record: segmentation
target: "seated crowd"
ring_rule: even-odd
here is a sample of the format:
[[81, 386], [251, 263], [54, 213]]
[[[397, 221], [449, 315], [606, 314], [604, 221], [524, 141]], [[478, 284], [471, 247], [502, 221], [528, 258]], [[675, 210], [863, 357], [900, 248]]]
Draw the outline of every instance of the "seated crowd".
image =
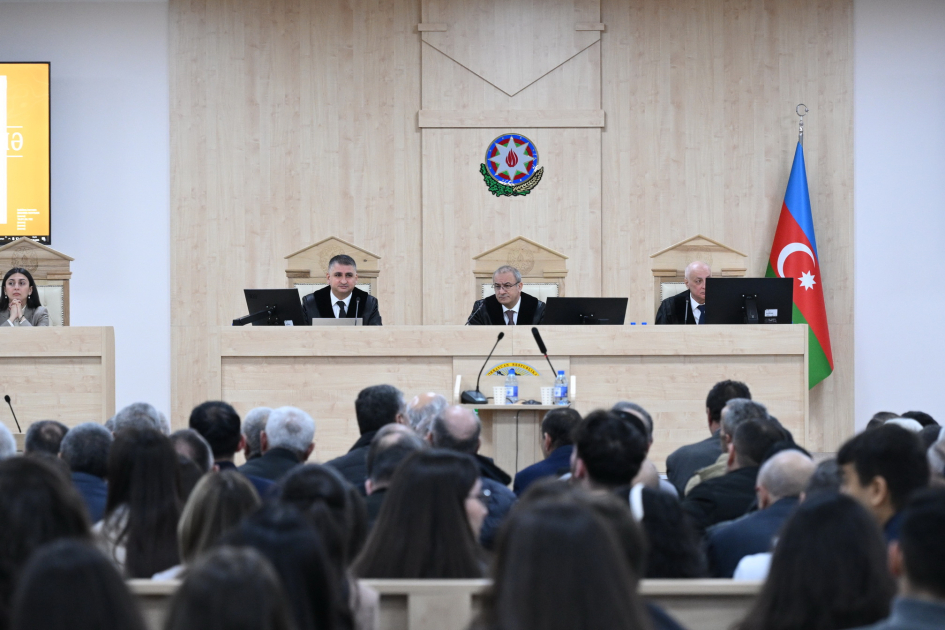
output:
[[130, 404], [103, 425], [90, 422], [70, 428], [53, 420], [29, 426], [21, 456], [9, 431], [0, 424], [0, 629], [144, 629], [142, 614], [123, 579], [180, 580], [165, 623], [168, 630], [219, 628], [255, 630], [372, 630], [379, 627], [379, 595], [360, 579], [493, 579], [472, 628], [485, 630], [678, 629], [680, 624], [638, 593], [641, 578], [729, 578], [762, 580], [764, 585], [738, 630], [881, 628], [945, 628], [945, 432], [927, 413], [877, 414], [864, 431], [847, 440], [834, 458], [812, 457], [742, 382], [724, 381], [711, 388], [706, 400], [707, 439], [672, 452], [664, 479], [650, 458], [655, 422], [647, 410], [627, 400], [583, 416], [569, 407], [548, 411], [540, 426], [542, 460], [511, 475], [481, 453], [481, 423], [476, 413], [431, 392], [407, 400], [389, 384], [366, 387], [353, 403], [361, 438], [342, 456], [323, 463], [307, 463], [315, 448], [316, 421], [295, 407], [255, 408], [243, 418], [225, 401], [208, 401], [192, 409], [187, 428], [173, 432], [167, 418], [148, 403]]

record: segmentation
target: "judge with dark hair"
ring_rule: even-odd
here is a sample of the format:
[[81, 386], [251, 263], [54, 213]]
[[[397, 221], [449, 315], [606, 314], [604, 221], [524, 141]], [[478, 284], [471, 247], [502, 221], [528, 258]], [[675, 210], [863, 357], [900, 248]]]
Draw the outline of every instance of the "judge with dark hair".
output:
[[330, 259], [326, 276], [329, 286], [315, 291], [302, 299], [303, 316], [310, 326], [313, 319], [326, 318], [362, 318], [365, 326], [381, 326], [382, 322], [377, 298], [356, 287], [358, 278], [356, 261], [346, 254], [339, 254]]
[[541, 437], [540, 446], [544, 459], [519, 471], [515, 476], [513, 490], [517, 496], [521, 496], [524, 491], [535, 481], [544, 477], [555, 476], [560, 476], [569, 472], [570, 460], [573, 449], [571, 434], [574, 429], [581, 420], [581, 416], [575, 409], [569, 408], [551, 409], [545, 416], [541, 424]]
[[476, 301], [466, 323], [468, 325], [535, 325], [541, 323], [545, 310], [545, 303], [522, 291], [523, 286], [521, 273], [515, 267], [505, 265], [498, 268], [493, 275], [493, 295]]

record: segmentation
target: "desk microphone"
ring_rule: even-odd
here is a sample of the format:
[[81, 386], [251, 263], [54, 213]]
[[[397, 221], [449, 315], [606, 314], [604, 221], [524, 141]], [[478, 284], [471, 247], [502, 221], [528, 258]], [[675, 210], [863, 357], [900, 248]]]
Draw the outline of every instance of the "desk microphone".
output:
[[482, 308], [484, 304], [484, 300], [477, 300], [477, 308], [473, 312], [467, 319], [465, 325], [469, 325], [469, 323], [478, 313]]
[[475, 390], [471, 390], [463, 391], [461, 395], [461, 402], [468, 404], [487, 404], [487, 399], [480, 391], [480, 381], [482, 372], [492, 355], [499, 342], [504, 336], [504, 332], [499, 332], [496, 342], [493, 347], [479, 372], [477, 379], [477, 386]]
[[11, 399], [9, 395], [5, 395], [4, 398], [5, 401], [8, 405], [14, 418], [18, 431], [18, 432], [22, 433], [21, 429], [12, 407]]
[[357, 297], [355, 299], [356, 312], [355, 310], [355, 319], [357, 319], [360, 299], [361, 298]]
[[538, 346], [540, 352], [543, 354], [552, 370], [554, 376], [557, 377], [557, 372], [554, 368], [549, 358], [547, 353], [547, 349], [541, 337], [537, 327], [532, 327], [532, 333], [535, 340]]

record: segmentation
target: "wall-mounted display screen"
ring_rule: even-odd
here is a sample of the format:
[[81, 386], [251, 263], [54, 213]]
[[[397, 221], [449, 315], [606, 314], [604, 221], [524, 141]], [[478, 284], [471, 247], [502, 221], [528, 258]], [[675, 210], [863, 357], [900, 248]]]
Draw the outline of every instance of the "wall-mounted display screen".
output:
[[0, 243], [23, 237], [29, 237], [45, 244], [50, 244], [50, 102], [49, 89], [50, 66], [48, 62], [14, 63], [0, 62]]

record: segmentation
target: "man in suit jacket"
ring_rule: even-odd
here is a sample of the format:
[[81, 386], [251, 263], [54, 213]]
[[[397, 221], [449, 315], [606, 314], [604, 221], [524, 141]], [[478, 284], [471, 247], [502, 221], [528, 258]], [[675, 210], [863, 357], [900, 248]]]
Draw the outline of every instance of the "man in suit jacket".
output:
[[266, 427], [260, 434], [261, 447], [263, 452], [262, 456], [243, 464], [238, 470], [246, 476], [260, 477], [275, 482], [291, 470], [305, 462], [314, 450], [315, 422], [307, 413], [295, 407], [285, 406], [273, 410], [267, 421]]
[[758, 475], [756, 493], [759, 510], [732, 521], [721, 523], [709, 529], [707, 554], [712, 575], [719, 578], [731, 578], [740, 560], [745, 556], [770, 551], [783, 524], [798, 505], [800, 495], [805, 489], [815, 469], [812, 459], [799, 450], [789, 449], [776, 454], [763, 464]]
[[522, 291], [523, 286], [519, 270], [509, 265], [504, 265], [496, 270], [493, 275], [494, 295], [488, 297], [475, 303], [471, 314], [467, 320], [466, 325], [535, 325], [541, 323], [545, 310], [545, 304], [536, 298]]
[[71, 479], [81, 495], [89, 513], [90, 521], [94, 524], [103, 518], [107, 500], [107, 484], [106, 480], [109, 455], [113, 439], [112, 434], [100, 424], [88, 422], [77, 425], [67, 432], [60, 443], [59, 457], [67, 463], [71, 471]]
[[694, 261], [688, 265], [685, 271], [685, 283], [687, 290], [681, 293], [663, 300], [656, 314], [655, 325], [692, 325], [704, 323], [706, 278], [711, 277], [711, 270], [704, 262]]
[[552, 409], [545, 416], [541, 424], [541, 449], [545, 459], [523, 469], [515, 475], [513, 490], [518, 497], [534, 482], [545, 477], [558, 477], [570, 471], [570, 460], [573, 449], [571, 434], [572, 430], [581, 422], [581, 416], [575, 409], [570, 408]]
[[363, 325], [374, 326], [382, 325], [377, 298], [355, 287], [358, 278], [355, 260], [349, 256], [342, 254], [333, 257], [329, 262], [327, 278], [329, 286], [318, 290], [304, 297], [302, 301], [303, 315], [310, 326], [312, 320], [318, 318], [363, 318]]

